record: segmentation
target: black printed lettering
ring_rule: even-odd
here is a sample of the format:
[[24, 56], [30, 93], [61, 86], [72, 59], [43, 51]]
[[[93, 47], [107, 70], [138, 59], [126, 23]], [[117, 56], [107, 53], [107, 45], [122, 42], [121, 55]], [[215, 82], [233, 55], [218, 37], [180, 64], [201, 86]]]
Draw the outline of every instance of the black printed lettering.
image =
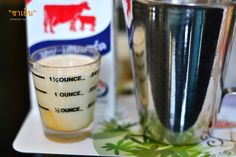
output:
[[92, 86], [89, 91], [90, 92], [94, 91], [95, 89], [96, 91], [97, 85], [94, 86]]
[[78, 112], [83, 111], [83, 108], [82, 110], [80, 106], [72, 108], [55, 108], [55, 112], [58, 113], [65, 113]]
[[81, 93], [81, 91], [76, 91], [74, 92], [63, 92], [59, 93], [59, 96], [62, 97], [67, 97], [80, 96], [85, 94]]
[[91, 73], [90, 77], [94, 77], [94, 76], [99, 74], [99, 69]]
[[93, 103], [89, 103], [87, 107], [87, 109], [93, 106], [94, 106], [95, 102], [91, 102]]
[[75, 82], [85, 80], [82, 76], [77, 76], [73, 77], [58, 77], [60, 78], [54, 77], [49, 77], [49, 80], [52, 82], [58, 83], [71, 82]]

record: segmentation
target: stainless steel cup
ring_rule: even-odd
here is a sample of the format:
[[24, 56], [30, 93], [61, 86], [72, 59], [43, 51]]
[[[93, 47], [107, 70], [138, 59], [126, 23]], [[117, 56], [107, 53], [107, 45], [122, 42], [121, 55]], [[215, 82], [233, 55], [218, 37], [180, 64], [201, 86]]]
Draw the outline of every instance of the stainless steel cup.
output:
[[228, 1], [216, 1], [198, 0], [194, 1], [182, 0], [123, 0], [123, 7], [126, 21], [131, 52], [132, 66], [135, 83], [137, 104], [141, 118], [140, 120], [145, 134], [156, 141], [175, 145], [192, 144], [200, 142], [205, 133], [211, 133], [221, 100], [223, 84], [222, 77], [223, 66], [228, 64], [226, 57], [230, 55], [233, 40], [235, 25], [235, 3]]

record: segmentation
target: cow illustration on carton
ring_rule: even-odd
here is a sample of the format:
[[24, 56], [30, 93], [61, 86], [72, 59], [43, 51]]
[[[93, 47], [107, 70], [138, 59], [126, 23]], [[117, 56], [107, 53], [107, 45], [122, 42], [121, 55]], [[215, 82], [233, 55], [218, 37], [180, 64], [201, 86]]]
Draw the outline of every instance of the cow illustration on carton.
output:
[[84, 1], [79, 4], [67, 5], [45, 5], [44, 8], [44, 32], [47, 33], [49, 28], [50, 33], [55, 33], [54, 28], [56, 26], [59, 24], [66, 23], [70, 23], [70, 30], [76, 32], [76, 23], [78, 19], [81, 23], [81, 27], [80, 30], [84, 30], [85, 28], [84, 29], [85, 24], [90, 24], [91, 26], [91, 31], [94, 31], [95, 29], [95, 24], [96, 18], [93, 16], [88, 16], [82, 15], [83, 11], [85, 10], [89, 10], [91, 9], [88, 3], [89, 2]]
[[80, 20], [81, 24], [80, 30], [83, 31], [85, 30], [85, 26], [86, 24], [91, 25], [90, 31], [93, 31], [94, 33], [95, 29], [96, 21], [96, 17], [94, 16], [87, 16], [83, 15], [82, 17], [82, 15], [78, 15], [77, 18]]

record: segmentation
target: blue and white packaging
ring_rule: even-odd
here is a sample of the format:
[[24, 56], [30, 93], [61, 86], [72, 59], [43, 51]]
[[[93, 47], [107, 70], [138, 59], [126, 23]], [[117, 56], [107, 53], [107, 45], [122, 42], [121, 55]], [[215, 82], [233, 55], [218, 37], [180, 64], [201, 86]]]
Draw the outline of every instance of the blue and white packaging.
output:
[[[95, 47], [102, 55], [100, 74], [100, 79], [98, 87], [96, 110], [97, 109], [96, 115], [97, 114], [107, 118], [113, 118], [115, 111], [116, 97], [115, 70], [115, 66], [114, 31], [113, 0], [42, 0], [27, 0], [26, 11], [32, 12], [31, 16], [27, 16], [27, 29], [28, 51], [29, 54], [39, 49], [49, 46], [64, 44], [75, 45], [81, 45], [88, 48]], [[33, 108], [37, 109], [37, 103], [32, 78], [30, 78], [31, 103]]]

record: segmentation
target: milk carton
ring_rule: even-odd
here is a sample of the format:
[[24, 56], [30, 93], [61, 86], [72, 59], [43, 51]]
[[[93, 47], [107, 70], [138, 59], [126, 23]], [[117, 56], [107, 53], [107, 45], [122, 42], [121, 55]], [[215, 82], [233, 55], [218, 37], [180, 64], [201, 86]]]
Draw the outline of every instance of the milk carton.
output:
[[[73, 45], [81, 45], [90, 48], [92, 47], [97, 49], [102, 55], [100, 74], [100, 79], [98, 87], [96, 110], [98, 114], [111, 119], [114, 115], [115, 109], [115, 64], [113, 26], [113, 0], [39, 0], [26, 0], [26, 6], [27, 6], [25, 11], [31, 13], [27, 18], [27, 28], [28, 50], [29, 54], [39, 49], [49, 46], [64, 44]], [[34, 109], [37, 102], [35, 95], [31, 77], [30, 80], [31, 102]]]

